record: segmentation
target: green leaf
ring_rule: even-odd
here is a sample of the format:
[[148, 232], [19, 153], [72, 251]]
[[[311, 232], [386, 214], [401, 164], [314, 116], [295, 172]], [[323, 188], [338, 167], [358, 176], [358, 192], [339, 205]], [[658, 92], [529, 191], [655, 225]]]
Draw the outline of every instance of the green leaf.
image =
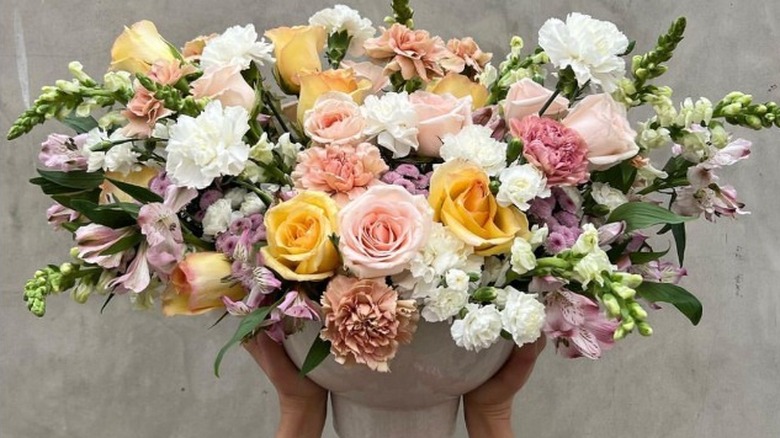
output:
[[94, 189], [100, 186], [104, 180], [104, 175], [102, 171], [95, 172], [75, 171], [67, 172], [38, 169], [38, 172], [44, 179], [61, 186], [73, 189], [79, 189], [83, 190]]
[[85, 133], [97, 127], [98, 127], [98, 121], [91, 116], [83, 117], [76, 116], [75, 112], [71, 112], [70, 114], [60, 119], [62, 123], [74, 130], [79, 134]]
[[120, 228], [136, 224], [136, 220], [133, 216], [122, 210], [106, 209], [93, 202], [81, 199], [76, 199], [71, 202], [71, 207], [89, 219], [93, 222], [113, 228]]
[[691, 321], [694, 325], [698, 325], [701, 319], [703, 310], [701, 302], [692, 294], [682, 287], [669, 283], [658, 283], [645, 281], [639, 287], [635, 288], [638, 295], [647, 300], [653, 302], [666, 302], [672, 304]]
[[682, 267], [684, 263], [684, 259], [686, 246], [686, 229], [684, 223], [671, 225], [671, 230], [674, 237], [676, 246], [676, 250], [680, 267]]
[[75, 200], [84, 200], [94, 204], [98, 203], [100, 192], [100, 188], [88, 191], [81, 191], [75, 192], [71, 191], [67, 193], [51, 194], [50, 195], [53, 200], [66, 207], [74, 210], [78, 210], [72, 206], [72, 202]]
[[628, 160], [603, 171], [592, 172], [592, 181], [598, 182], [607, 183], [612, 187], [626, 193], [634, 183], [637, 173], [637, 169], [632, 166]]
[[124, 192], [138, 201], [144, 203], [150, 203], [163, 202], [163, 198], [150, 190], [144, 187], [119, 181], [109, 178], [108, 181]]
[[304, 361], [300, 371], [301, 376], [304, 376], [317, 367], [330, 354], [331, 342], [323, 339], [318, 334], [315, 338]]
[[629, 202], [618, 207], [610, 214], [608, 222], [617, 222], [623, 220], [626, 224], [626, 232], [643, 229], [660, 224], [679, 224], [696, 218], [677, 215], [666, 209], [655, 205], [643, 202]]
[[121, 239], [112, 245], [108, 248], [100, 252], [100, 255], [104, 255], [104, 256], [116, 254], [123, 251], [136, 246], [138, 244], [143, 240], [143, 236], [141, 234], [135, 233]]
[[264, 321], [275, 305], [263, 307], [257, 309], [242, 319], [234, 335], [219, 351], [215, 360], [214, 367], [214, 372], [217, 377], [219, 377], [219, 368], [225, 354], [231, 347], [240, 342], [246, 337], [256, 330], [260, 325]]
[[116, 202], [118, 203], [104, 204], [98, 205], [95, 210], [102, 211], [113, 211], [124, 212], [133, 217], [133, 218], [137, 218], [140, 212], [141, 206], [137, 204], [128, 202]]
[[645, 264], [657, 260], [661, 258], [667, 254], [671, 248], [671, 247], [666, 250], [661, 252], [637, 252], [629, 254], [629, 257], [633, 265], [634, 264]]

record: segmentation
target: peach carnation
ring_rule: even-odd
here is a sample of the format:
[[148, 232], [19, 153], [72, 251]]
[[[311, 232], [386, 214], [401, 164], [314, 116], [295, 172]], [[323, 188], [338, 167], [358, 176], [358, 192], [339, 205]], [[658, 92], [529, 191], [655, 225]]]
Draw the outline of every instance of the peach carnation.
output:
[[150, 136], [157, 121], [162, 118], [172, 114], [172, 110], [166, 109], [163, 102], [157, 99], [144, 87], [139, 84], [135, 85], [135, 94], [121, 114], [128, 120], [128, 124], [123, 128], [122, 133], [127, 137], [136, 137], [147, 138]]
[[455, 61], [451, 69], [448, 65], [448, 70], [458, 73], [460, 73], [467, 69], [471, 69], [472, 73], [481, 73], [486, 65], [492, 60], [492, 53], [482, 51], [474, 39], [470, 37], [466, 37], [461, 39], [454, 38], [449, 40], [446, 47], [454, 56]]
[[397, 292], [385, 284], [384, 279], [368, 280], [360, 280], [344, 276], [337, 276], [330, 281], [321, 300], [323, 308], [325, 326], [321, 332], [321, 337], [331, 342], [331, 352], [338, 363], [344, 364], [361, 363], [373, 370], [383, 372], [389, 372], [388, 363], [396, 354], [399, 345], [410, 343], [419, 318], [414, 300], [399, 300]]
[[322, 191], [331, 195], [338, 204], [342, 206], [352, 199], [365, 192], [367, 188], [378, 183], [380, 175], [388, 170], [388, 166], [382, 159], [378, 148], [368, 143], [362, 143], [354, 147], [346, 145], [331, 144], [324, 147], [312, 147], [300, 153], [299, 162], [292, 174], [292, 178], [297, 188]]
[[445, 47], [443, 40], [439, 37], [431, 37], [427, 31], [421, 30], [412, 30], [396, 22], [388, 29], [384, 29], [381, 36], [369, 39], [363, 44], [369, 57], [379, 60], [389, 61], [385, 69], [386, 73], [400, 71], [405, 81], [417, 76], [428, 82], [434, 77], [440, 77], [444, 75], [440, 62], [452, 57], [452, 53]]

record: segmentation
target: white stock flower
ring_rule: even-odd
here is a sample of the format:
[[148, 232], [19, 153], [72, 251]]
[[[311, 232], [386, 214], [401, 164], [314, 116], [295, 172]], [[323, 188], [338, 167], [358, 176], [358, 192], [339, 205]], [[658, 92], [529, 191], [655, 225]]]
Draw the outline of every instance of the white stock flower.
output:
[[208, 207], [202, 221], [204, 235], [214, 236], [227, 230], [230, 224], [233, 212], [230, 199], [221, 198]]
[[599, 249], [598, 231], [592, 223], [587, 223], [582, 226], [582, 232], [571, 249], [572, 252], [576, 254], [585, 255], [595, 251]]
[[489, 176], [497, 176], [506, 166], [506, 155], [507, 145], [492, 138], [492, 130], [484, 126], [474, 124], [466, 126], [456, 135], [448, 134], [443, 137], [440, 152], [441, 157], [445, 162], [460, 158], [466, 159], [482, 167]]
[[494, 304], [492, 304], [481, 307], [474, 303], [470, 303], [466, 305], [468, 312], [463, 319], [455, 320], [451, 326], [451, 334], [457, 345], [471, 351], [478, 351], [482, 349], [488, 348], [495, 343], [499, 339], [502, 328], [502, 321], [501, 314]]
[[538, 197], [543, 198], [549, 197], [551, 193], [544, 175], [541, 171], [531, 164], [526, 164], [518, 166], [513, 166], [502, 170], [499, 175], [500, 186], [495, 200], [502, 206], [506, 207], [513, 205], [522, 211], [527, 211], [530, 207], [529, 202]]
[[549, 234], [549, 229], [546, 224], [540, 227], [538, 224], [534, 224], [530, 229], [531, 235], [528, 241], [533, 249], [535, 250], [545, 242]]
[[537, 300], [537, 295], [524, 293], [510, 286], [505, 288], [507, 293], [504, 308], [501, 312], [501, 317], [503, 329], [511, 334], [515, 343], [519, 346], [528, 343], [536, 341], [539, 337], [545, 321], [545, 306]]
[[469, 275], [465, 272], [459, 269], [449, 269], [445, 275], [445, 280], [447, 284], [447, 287], [453, 289], [461, 291], [467, 291], [469, 287], [470, 280]]
[[[109, 136], [106, 132], [99, 128], [94, 128], [87, 132], [82, 154], [87, 158], [87, 172], [94, 172], [100, 170], [108, 170], [106, 159], [107, 153], [101, 150], [95, 150], [103, 147], [105, 142], [116, 142], [128, 139], [122, 135], [120, 130], [116, 130]], [[127, 151], [119, 150], [112, 157], [112, 164], [116, 167], [120, 167], [126, 156]], [[113, 147], [115, 148], [126, 144], [121, 144]], [[130, 146], [128, 142], [126, 147]]]
[[363, 44], [367, 39], [374, 37], [376, 30], [369, 19], [361, 17], [358, 11], [342, 4], [338, 4], [331, 8], [323, 9], [314, 14], [309, 20], [309, 25], [317, 25], [325, 27], [330, 34], [346, 30], [348, 34], [351, 38], [348, 50], [348, 54], [353, 57], [360, 57], [365, 51]]
[[393, 152], [393, 158], [407, 157], [412, 149], [417, 149], [419, 145], [417, 140], [418, 128], [418, 120], [416, 111], [410, 102], [406, 92], [399, 93], [389, 92], [380, 97], [373, 95], [367, 96], [361, 109], [363, 116], [366, 120], [366, 126], [363, 133], [370, 137], [377, 136], [377, 143]]
[[168, 155], [166, 169], [174, 184], [180, 187], [203, 189], [209, 186], [215, 178], [225, 175], [238, 175], [243, 170], [249, 154], [249, 146], [243, 142], [243, 136], [249, 129], [247, 111], [241, 107], [232, 106], [223, 108], [219, 101], [213, 101], [208, 104], [203, 112], [195, 118], [181, 114], [176, 124], [171, 127], [169, 143], [167, 147]]
[[414, 280], [414, 297], [419, 298], [424, 296], [427, 291], [438, 285], [444, 275], [449, 271], [456, 269], [467, 273], [480, 272], [483, 258], [473, 255], [473, 247], [467, 245], [448, 230], [439, 222], [433, 224], [431, 231], [425, 245], [415, 254], [410, 262], [410, 273]]
[[424, 305], [421, 312], [421, 316], [428, 322], [437, 322], [444, 321], [458, 314], [468, 303], [469, 293], [465, 290], [459, 290], [452, 288], [444, 288], [440, 287], [432, 290], [424, 301]]
[[269, 164], [274, 161], [273, 152], [272, 152], [275, 146], [268, 138], [267, 132], [263, 132], [257, 143], [250, 148], [249, 157], [258, 162], [265, 164]]
[[579, 85], [583, 85], [588, 81], [601, 86], [607, 94], [616, 90], [618, 81], [625, 75], [625, 61], [618, 56], [627, 50], [629, 42], [627, 38], [613, 23], [594, 19], [587, 15], [576, 13], [572, 13], [567, 16], [565, 24], [561, 19], [551, 18], [540, 28], [538, 41], [554, 66], [562, 70], [571, 65]]
[[291, 167], [295, 165], [299, 153], [303, 147], [300, 143], [296, 143], [292, 141], [289, 133], [284, 133], [279, 138], [279, 140], [275, 148], [278, 152], [286, 166]]
[[201, 59], [201, 68], [205, 70], [212, 67], [216, 68], [231, 65], [239, 65], [242, 70], [248, 68], [253, 60], [260, 65], [269, 64], [275, 62], [272, 55], [274, 47], [272, 43], [266, 43], [264, 38], [257, 42], [258, 35], [253, 24], [249, 24], [245, 26], [232, 26], [223, 33], [209, 40], [204, 47]]
[[267, 207], [265, 204], [257, 194], [253, 192], [249, 192], [244, 198], [240, 206], [240, 212], [245, 216], [249, 216], [253, 214], [262, 213], [266, 211]]
[[585, 287], [591, 282], [595, 282], [601, 286], [605, 283], [602, 273], [612, 273], [615, 268], [611, 263], [606, 252], [598, 248], [589, 253], [578, 262], [573, 268], [574, 274], [574, 279], [578, 281]]
[[131, 173], [138, 162], [140, 154], [134, 151], [131, 143], [123, 143], [118, 145], [114, 146], [105, 153], [104, 162], [104, 169], [114, 172], [118, 172], [124, 175]]
[[520, 236], [513, 241], [511, 248], [511, 256], [510, 261], [512, 270], [520, 275], [524, 274], [534, 269], [538, 263], [532, 247], [530, 243]]
[[492, 64], [488, 63], [483, 67], [483, 71], [476, 76], [476, 78], [479, 84], [489, 89], [496, 81], [498, 78], [498, 71]]
[[625, 194], [621, 191], [611, 187], [608, 183], [594, 182], [592, 185], [591, 195], [596, 203], [606, 206], [611, 211], [623, 204], [629, 202]]

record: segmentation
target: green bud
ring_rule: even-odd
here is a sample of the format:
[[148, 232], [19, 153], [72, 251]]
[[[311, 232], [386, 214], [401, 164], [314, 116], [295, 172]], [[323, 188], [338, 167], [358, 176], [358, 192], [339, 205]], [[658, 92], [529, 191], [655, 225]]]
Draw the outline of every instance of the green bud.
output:
[[641, 65], [642, 61], [642, 56], [640, 55], [636, 55], [632, 57], [632, 60], [631, 71], [635, 71], [639, 69]]
[[78, 83], [69, 81], [61, 80], [56, 80], [55, 84], [57, 88], [68, 94], [78, 94], [81, 89], [81, 85]]
[[95, 87], [96, 83], [92, 78], [83, 71], [83, 66], [80, 62], [76, 61], [71, 61], [68, 66], [70, 72], [74, 77], [77, 80], [86, 86], [91, 87]]
[[612, 280], [620, 283], [630, 288], [635, 288], [641, 285], [643, 281], [643, 277], [641, 275], [621, 272], [616, 272], [611, 275]]
[[763, 124], [761, 118], [758, 117], [753, 115], [749, 115], [745, 117], [745, 122], [750, 128], [755, 129], [757, 130], [762, 128]]
[[635, 321], [632, 317], [628, 317], [622, 320], [621, 327], [627, 332], [632, 332], [635, 327]]
[[648, 79], [647, 78], [649, 74], [648, 70], [644, 68], [640, 68], [636, 70], [635, 69], [634, 76], [639, 79], [642, 80]]
[[472, 298], [477, 301], [482, 302], [491, 302], [497, 298], [498, 294], [496, 288], [492, 287], [480, 287], [473, 293]]
[[500, 186], [500, 182], [496, 180], [491, 180], [489, 184], [489, 187], [492, 194], [495, 195], [498, 193]]
[[61, 274], [64, 275], [69, 275], [75, 271], [74, 265], [66, 262], [66, 263], [61, 264], [59, 268]]
[[748, 106], [752, 103], [753, 97], [752, 95], [743, 95], [742, 97], [737, 100], [740, 104], [744, 106]]
[[733, 91], [725, 96], [723, 100], [725, 102], [732, 102], [742, 98], [744, 95], [744, 93], [737, 91]]
[[602, 294], [602, 301], [606, 309], [609, 316], [614, 317], [620, 315], [620, 306], [615, 296], [608, 293]]
[[636, 302], [631, 302], [628, 307], [630, 313], [636, 320], [643, 321], [648, 317], [648, 315], [644, 308], [640, 304]]
[[73, 258], [78, 259], [79, 252], [79, 248], [77, 247], [72, 247], [69, 252], [70, 256]]
[[632, 299], [636, 294], [635, 290], [620, 283], [611, 283], [610, 286], [613, 292], [614, 292], [623, 299], [626, 300]]
[[95, 290], [92, 286], [85, 283], [81, 282], [72, 290], [71, 295], [74, 301], [80, 304], [86, 303], [90, 294]]
[[36, 272], [35, 270], [34, 277], [36, 278], [40, 278], [45, 276], [46, 274], [47, 273], [42, 270], [37, 270]]
[[727, 116], [733, 116], [739, 114], [742, 110], [742, 105], [737, 102], [726, 105], [722, 110], [723, 114]]
[[638, 332], [643, 336], [650, 336], [653, 334], [653, 330], [651, 326], [646, 322], [642, 321], [637, 324]]
[[615, 331], [613, 335], [613, 339], [617, 341], [618, 340], [622, 340], [627, 334], [626, 330], [621, 326], [615, 330]]

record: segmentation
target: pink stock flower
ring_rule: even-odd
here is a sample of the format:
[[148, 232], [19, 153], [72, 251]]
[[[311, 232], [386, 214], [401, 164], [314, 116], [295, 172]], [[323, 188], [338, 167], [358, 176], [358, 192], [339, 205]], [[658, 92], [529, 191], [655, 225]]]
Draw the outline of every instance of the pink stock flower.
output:
[[436, 77], [441, 77], [444, 73], [440, 62], [453, 58], [452, 54], [445, 46], [443, 40], [439, 37], [431, 37], [427, 31], [421, 30], [412, 30], [403, 25], [395, 23], [388, 29], [384, 29], [381, 36], [366, 40], [364, 44], [367, 56], [382, 61], [389, 61], [384, 72], [389, 73], [400, 71], [403, 78], [407, 80], [417, 76], [427, 82]]
[[399, 345], [411, 342], [419, 317], [414, 300], [399, 300], [397, 292], [385, 284], [384, 279], [363, 280], [342, 276], [336, 276], [329, 283], [321, 299], [324, 318], [324, 327], [320, 335], [323, 339], [331, 341], [331, 352], [338, 363], [357, 363], [364, 364], [373, 370], [383, 372], [389, 371], [388, 363], [396, 354]]
[[123, 128], [122, 133], [127, 137], [149, 138], [157, 121], [174, 113], [165, 107], [163, 102], [154, 97], [153, 94], [139, 83], [135, 84], [135, 94], [121, 114], [128, 120], [128, 124]]
[[87, 135], [81, 134], [74, 137], [60, 134], [50, 134], [46, 140], [41, 145], [41, 150], [38, 156], [40, 163], [47, 168], [67, 172], [77, 170], [87, 170], [87, 159], [83, 152], [84, 145]]
[[471, 97], [457, 98], [449, 94], [440, 95], [422, 91], [417, 91], [409, 95], [409, 100], [417, 114], [418, 122], [418, 132], [417, 137], [419, 145], [417, 152], [421, 155], [431, 157], [439, 157], [439, 151], [442, 145], [442, 138], [448, 134], [456, 134], [462, 130], [464, 126], [471, 125]]
[[337, 145], [356, 145], [364, 139], [363, 130], [366, 124], [366, 120], [362, 115], [359, 107], [348, 94], [336, 92], [329, 92], [319, 97], [312, 108], [304, 113], [303, 129], [313, 141], [322, 145], [330, 144]]
[[446, 47], [454, 56], [451, 62], [447, 67], [449, 71], [460, 73], [466, 70], [472, 70], [467, 73], [477, 74], [482, 72], [485, 66], [489, 63], [492, 58], [492, 53], [482, 51], [474, 39], [470, 37], [466, 37], [461, 39], [454, 38], [449, 40]]
[[350, 146], [328, 145], [324, 147], [313, 147], [299, 153], [299, 162], [291, 176], [297, 188], [322, 191], [330, 194], [339, 205], [343, 205], [363, 193], [370, 187], [378, 183], [380, 175], [389, 168], [382, 159], [378, 148], [368, 143], [362, 143], [354, 147]]
[[600, 310], [598, 304], [584, 296], [563, 289], [548, 295], [546, 299], [546, 319], [544, 329], [545, 334], [554, 340], [557, 350], [568, 358], [586, 357], [592, 359], [597, 359], [601, 357], [602, 352], [608, 350], [614, 344], [613, 335], [620, 322], [607, 320], [605, 316]]
[[94, 223], [83, 226], [77, 229], [74, 236], [78, 250], [78, 257], [86, 262], [95, 264], [106, 269], [111, 269], [119, 267], [127, 250], [108, 255], [103, 255], [102, 252], [106, 250], [123, 239], [130, 236], [135, 233], [132, 227], [125, 227], [116, 229]]
[[564, 185], [573, 186], [587, 181], [589, 176], [587, 170], [588, 163], [587, 158], [588, 149], [582, 138], [574, 131], [551, 119], [531, 115], [519, 120], [513, 118], [510, 122], [510, 128], [513, 135], [522, 139], [524, 144], [523, 155], [529, 162], [541, 170], [547, 178], [548, 185], [553, 186]]
[[72, 222], [78, 219], [80, 215], [77, 211], [67, 208], [58, 203], [55, 203], [47, 209], [46, 214], [48, 223], [56, 230], [62, 229], [62, 224], [68, 222]]
[[207, 69], [202, 76], [190, 84], [192, 95], [196, 98], [210, 98], [220, 101], [225, 107], [230, 106], [237, 106], [242, 107], [248, 111], [251, 111], [255, 103], [255, 91], [244, 79], [241, 74], [241, 65], [226, 65], [221, 67], [215, 67]]
[[425, 243], [432, 225], [432, 210], [423, 196], [415, 196], [397, 185], [381, 185], [373, 187], [341, 209], [338, 215], [339, 229], [339, 247], [345, 265], [360, 278], [374, 278], [397, 274], [407, 268], [411, 259]]

